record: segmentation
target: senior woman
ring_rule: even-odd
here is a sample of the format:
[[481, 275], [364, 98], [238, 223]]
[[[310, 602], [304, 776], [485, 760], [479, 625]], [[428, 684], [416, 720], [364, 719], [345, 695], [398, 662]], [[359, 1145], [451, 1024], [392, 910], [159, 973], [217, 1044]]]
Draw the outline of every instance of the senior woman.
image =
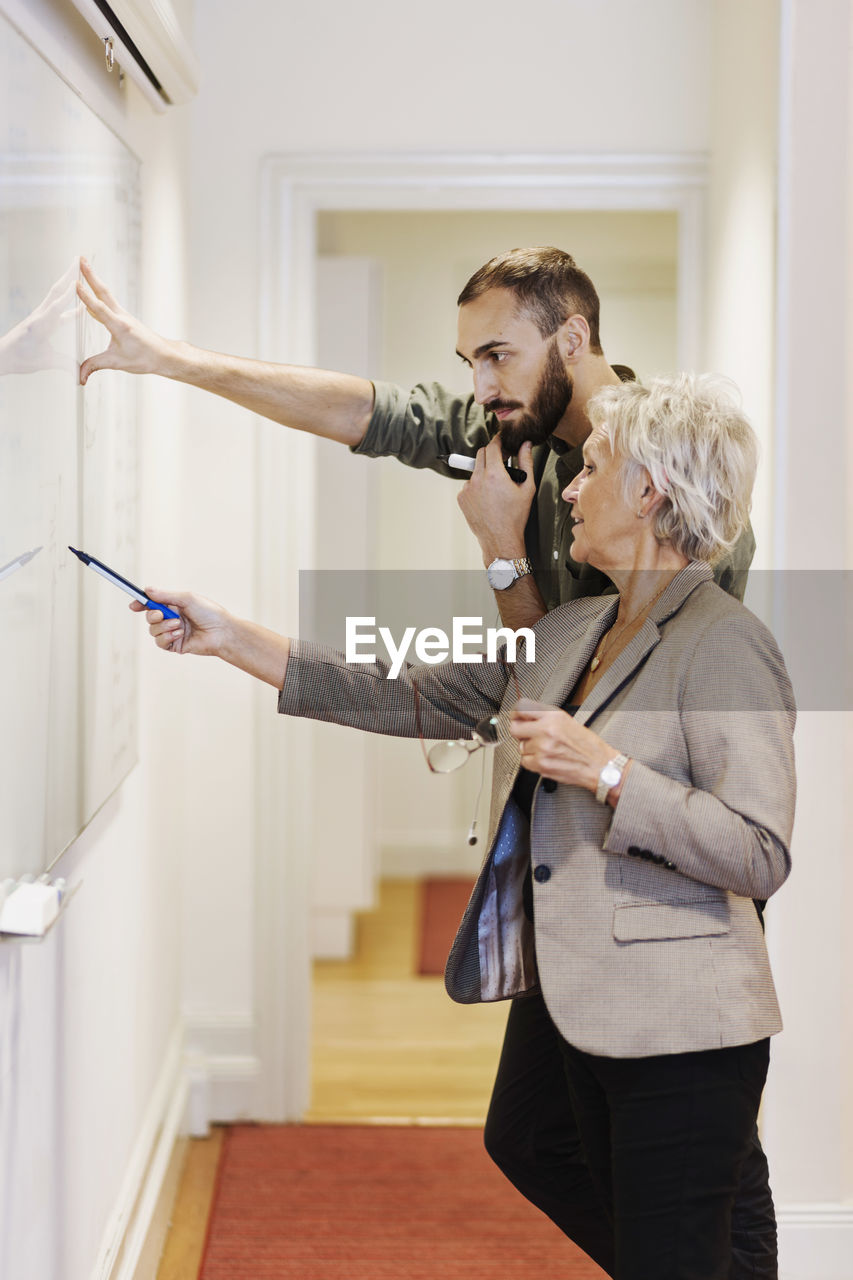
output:
[[769, 1038], [781, 1025], [756, 901], [768, 898], [788, 875], [794, 797], [792, 692], [774, 638], [750, 612], [714, 585], [710, 564], [735, 541], [746, 521], [757, 458], [756, 439], [727, 387], [710, 377], [682, 377], [604, 389], [591, 403], [583, 470], [563, 492], [575, 518], [573, 555], [611, 576], [619, 595], [577, 600], [550, 613], [535, 627], [535, 660], [410, 668], [393, 681], [382, 663], [348, 665], [338, 653], [278, 636], [191, 594], [150, 590], [181, 613], [177, 623], [151, 614], [151, 631], [163, 648], [218, 656], [280, 689], [279, 710], [390, 734], [452, 738], [494, 716], [498, 731], [488, 853], [447, 962], [446, 983], [452, 997], [462, 1002], [514, 998], [485, 1135], [488, 1148], [512, 1181], [618, 1280], [723, 1280], [731, 1275], [731, 1205], [752, 1135], [768, 1063]]

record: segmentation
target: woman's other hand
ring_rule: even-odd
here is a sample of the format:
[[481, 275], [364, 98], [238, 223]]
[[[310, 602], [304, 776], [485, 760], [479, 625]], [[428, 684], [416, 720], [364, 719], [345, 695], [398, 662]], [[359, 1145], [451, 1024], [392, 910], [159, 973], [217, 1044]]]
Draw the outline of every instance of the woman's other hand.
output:
[[[602, 768], [619, 753], [591, 730], [579, 724], [561, 708], [523, 698], [515, 704], [510, 723], [510, 733], [520, 742], [523, 768], [564, 784], [578, 786], [595, 793]], [[607, 800], [615, 805], [620, 788], [613, 788]], [[623, 774], [623, 780], [630, 766], [630, 761]]]

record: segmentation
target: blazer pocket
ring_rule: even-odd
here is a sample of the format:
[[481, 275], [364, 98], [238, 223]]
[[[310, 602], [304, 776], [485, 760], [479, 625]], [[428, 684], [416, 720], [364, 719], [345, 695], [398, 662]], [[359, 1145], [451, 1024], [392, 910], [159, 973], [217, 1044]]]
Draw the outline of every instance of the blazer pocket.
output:
[[661, 903], [627, 904], [614, 907], [613, 936], [617, 941], [660, 940], [710, 936], [726, 934], [730, 931], [729, 906], [727, 898], [711, 899], [706, 898], [665, 904]]

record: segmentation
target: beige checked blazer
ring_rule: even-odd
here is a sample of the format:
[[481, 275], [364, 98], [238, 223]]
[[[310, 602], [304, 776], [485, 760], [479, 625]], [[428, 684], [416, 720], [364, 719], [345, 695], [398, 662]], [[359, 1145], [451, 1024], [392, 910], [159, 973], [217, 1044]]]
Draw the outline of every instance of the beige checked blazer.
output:
[[[544, 780], [537, 785], [529, 827], [511, 797], [521, 758], [516, 741], [504, 733], [517, 693], [504, 663], [411, 667], [392, 682], [383, 663], [347, 665], [341, 654], [296, 641], [278, 703], [280, 711], [401, 736], [417, 736], [412, 679], [420, 690], [422, 730], [429, 739], [467, 735], [478, 720], [498, 710], [502, 738], [495, 755], [489, 838], [485, 860], [446, 964], [446, 989], [460, 1003], [506, 998], [540, 986], [552, 1018], [565, 1039], [586, 1052], [615, 1057], [644, 1056], [746, 1044], [780, 1030], [781, 1021], [760, 923], [751, 898], [767, 899], [787, 878], [795, 793], [792, 735], [795, 715], [791, 685], [771, 634], [745, 607], [715, 586], [709, 567], [693, 562], [674, 578], [634, 637], [578, 709], [575, 718], [634, 761], [615, 809], [599, 804], [589, 791]], [[564, 704], [616, 613], [616, 596], [576, 600], [549, 613], [535, 628], [535, 662], [517, 661], [515, 668], [522, 696], [557, 705]], [[529, 855], [533, 867], [534, 927], [523, 914], [521, 892]]]

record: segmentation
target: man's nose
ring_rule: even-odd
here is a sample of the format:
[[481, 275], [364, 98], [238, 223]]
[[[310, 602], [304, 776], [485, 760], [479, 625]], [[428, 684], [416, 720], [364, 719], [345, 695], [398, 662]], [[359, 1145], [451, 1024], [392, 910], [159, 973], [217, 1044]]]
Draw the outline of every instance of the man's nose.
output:
[[488, 366], [484, 368], [474, 367], [473, 376], [475, 400], [479, 404], [485, 404], [499, 396], [499, 390], [497, 381], [492, 370]]

